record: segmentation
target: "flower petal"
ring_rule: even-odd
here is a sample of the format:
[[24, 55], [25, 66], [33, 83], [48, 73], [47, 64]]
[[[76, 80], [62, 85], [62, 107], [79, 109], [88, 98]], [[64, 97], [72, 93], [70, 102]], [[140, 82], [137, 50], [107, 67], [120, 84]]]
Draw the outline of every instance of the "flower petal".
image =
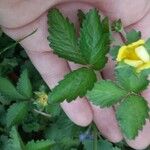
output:
[[141, 66], [143, 63], [143, 61], [139, 60], [133, 60], [125, 59], [124, 62], [129, 65], [135, 67]]
[[150, 68], [150, 62], [146, 63], [137, 68], [137, 70], [135, 71], [139, 72], [145, 69], [146, 69]]
[[145, 62], [149, 62], [150, 61], [150, 57], [147, 51], [144, 46], [140, 46], [136, 48], [135, 51], [135, 52], [140, 59]]

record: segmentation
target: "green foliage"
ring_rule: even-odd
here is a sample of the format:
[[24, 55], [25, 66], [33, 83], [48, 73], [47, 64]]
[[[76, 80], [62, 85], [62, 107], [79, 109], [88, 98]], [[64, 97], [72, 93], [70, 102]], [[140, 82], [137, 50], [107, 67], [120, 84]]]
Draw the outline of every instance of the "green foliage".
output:
[[134, 139], [138, 134], [138, 130], [141, 130], [143, 126], [144, 125], [146, 120], [145, 119], [149, 117], [149, 113], [148, 115], [149, 109], [147, 103], [144, 99], [143, 97], [137, 96], [130, 96], [122, 102], [120, 106], [118, 108], [116, 113], [117, 115], [117, 119], [119, 122], [119, 124], [125, 136], [129, 139]]
[[10, 134], [10, 139], [8, 141], [8, 145], [6, 149], [7, 150], [26, 150], [24, 149], [25, 147], [25, 146], [17, 130], [15, 126], [14, 125], [11, 129]]
[[28, 103], [26, 102], [17, 102], [19, 103], [15, 103], [9, 107], [7, 114], [7, 119], [6, 117], [7, 121], [7, 126], [9, 127], [19, 123], [23, 121], [23, 120], [26, 116], [28, 111]]
[[112, 57], [113, 60], [116, 60], [119, 50], [121, 46], [117, 45], [112, 47], [111, 48], [109, 52], [109, 53]]
[[150, 38], [147, 38], [149, 39], [145, 42], [144, 46], [149, 54], [150, 56]]
[[144, 71], [140, 73], [138, 73], [134, 70], [136, 69], [132, 67], [123, 63], [121, 63], [121, 64], [117, 66], [115, 71], [116, 77], [117, 80], [119, 85], [125, 88], [126, 90], [138, 93], [142, 91], [147, 88], [147, 87], [149, 83], [148, 79], [146, 78], [148, 77], [144, 72]]
[[20, 94], [16, 89], [12, 83], [7, 79], [2, 77], [0, 77], [0, 93], [5, 96], [12, 100], [23, 100], [26, 98]]
[[70, 21], [66, 18], [64, 18], [62, 14], [57, 9], [53, 9], [49, 12], [48, 17], [48, 19], [49, 29], [48, 29], [50, 34], [48, 38], [49, 42], [50, 40], [50, 45], [53, 49], [55, 54], [56, 53], [59, 56], [67, 59], [71, 61], [73, 61], [77, 63], [85, 64], [86, 63], [79, 50], [77, 38], [76, 32], [73, 24], [69, 22]]
[[38, 141], [34, 142], [36, 141], [32, 141], [28, 142], [25, 149], [28, 150], [50, 150], [52, 146], [54, 143], [54, 141], [48, 140], [42, 140]]
[[118, 32], [122, 32], [123, 28], [123, 27], [121, 19], [119, 19], [112, 22], [112, 31]]
[[139, 40], [140, 38], [141, 40], [141, 32], [139, 31], [137, 31], [133, 29], [131, 31], [126, 34], [127, 42], [127, 44], [130, 44]]
[[[114, 147], [111, 143], [106, 140], [99, 140], [97, 143], [97, 149], [100, 150], [122, 150], [120, 148], [116, 147]], [[92, 140], [86, 140], [83, 142], [85, 150], [92, 150], [93, 148], [93, 144], [94, 144]]]
[[28, 99], [30, 99], [32, 96], [32, 86], [28, 75], [28, 71], [26, 70], [24, 70], [20, 76], [19, 80], [17, 84], [17, 88], [18, 92], [22, 94], [22, 95]]
[[[110, 44], [109, 37], [109, 28], [108, 24], [109, 24], [107, 19], [103, 22], [100, 21], [100, 17], [97, 10], [93, 9], [94, 10], [91, 10], [87, 13], [83, 22], [80, 34], [80, 38], [79, 42], [80, 44], [80, 50], [82, 54], [86, 60], [87, 63], [91, 65], [94, 69], [99, 70], [97, 69], [102, 69], [107, 61], [107, 58], [104, 56], [108, 53], [109, 49], [109, 42]], [[104, 25], [102, 24], [105, 23]]]
[[85, 13], [81, 10], [79, 9], [77, 14], [80, 25], [81, 28], [82, 26], [83, 21], [85, 18]]
[[126, 91], [111, 81], [107, 80], [101, 80], [96, 83], [95, 84], [92, 90], [87, 93], [87, 96], [91, 102], [96, 105], [100, 105], [102, 107], [108, 107], [114, 104], [115, 104], [120, 101], [127, 95], [127, 91]]
[[49, 103], [56, 102], [61, 102], [65, 100], [69, 101], [73, 100], [79, 96], [82, 97], [86, 94], [87, 90], [91, 90], [93, 88], [94, 84], [95, 81], [96, 83], [96, 76], [94, 72], [90, 69], [86, 68], [81, 68], [74, 71], [73, 71], [65, 76], [63, 80], [61, 80], [57, 86], [52, 89], [52, 91], [49, 96]]

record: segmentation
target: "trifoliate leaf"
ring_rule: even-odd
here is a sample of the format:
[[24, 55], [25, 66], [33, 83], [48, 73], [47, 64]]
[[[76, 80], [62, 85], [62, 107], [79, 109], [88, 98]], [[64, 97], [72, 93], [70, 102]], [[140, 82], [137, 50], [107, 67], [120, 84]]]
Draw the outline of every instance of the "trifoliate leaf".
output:
[[79, 50], [78, 44], [77, 37], [74, 25], [73, 24], [69, 22], [68, 18], [64, 18], [62, 14], [57, 9], [53, 9], [49, 12], [48, 17], [48, 21], [49, 29], [48, 29], [50, 36], [49, 34], [48, 39], [50, 42], [50, 46], [54, 51], [57, 55], [68, 60], [75, 62], [75, 63], [86, 64], [86, 63]]
[[138, 135], [138, 131], [142, 129], [142, 128], [145, 123], [145, 119], [149, 117], [149, 113], [148, 115], [149, 110], [147, 102], [145, 101], [143, 97], [137, 96], [130, 96], [122, 102], [118, 108], [116, 113], [117, 117], [117, 119], [119, 122], [119, 124], [125, 136], [129, 139], [133, 139]]
[[121, 85], [120, 86], [124, 87], [126, 90], [138, 93], [142, 91], [147, 88], [147, 87], [149, 83], [148, 79], [147, 78], [148, 76], [143, 72], [145, 71], [138, 73], [134, 70], [136, 69], [132, 67], [123, 63], [122, 63], [120, 64], [116, 67], [116, 68], [115, 72], [117, 81], [119, 82], [117, 83]]
[[28, 142], [26, 146], [26, 150], [51, 150], [52, 145], [56, 142], [49, 140], [44, 140], [36, 141], [36, 142], [32, 140], [33, 141]]
[[116, 60], [119, 50], [121, 46], [116, 45], [118, 46], [113, 46], [110, 50], [110, 52], [109, 52], [112, 57], [113, 60]]
[[105, 19], [102, 24], [100, 17], [97, 10], [93, 9], [94, 10], [90, 10], [86, 15], [84, 20], [83, 21], [82, 27], [80, 35], [80, 42], [79, 40], [80, 46], [80, 50], [82, 54], [86, 60], [88, 64], [90, 64], [93, 68], [97, 70], [103, 68], [106, 62], [107, 62], [107, 58], [105, 55], [108, 53], [109, 49], [109, 45], [110, 41], [109, 36], [109, 26], [108, 19]]
[[131, 31], [126, 34], [127, 42], [127, 44], [130, 44], [139, 40], [140, 38], [141, 40], [141, 32], [139, 31], [137, 31], [133, 29]]
[[53, 89], [49, 96], [49, 102], [61, 102], [65, 100], [69, 101], [73, 100], [79, 96], [82, 97], [86, 94], [87, 90], [91, 90], [93, 88], [94, 84], [95, 81], [96, 83], [96, 76], [92, 69], [84, 68], [80, 68], [66, 75], [63, 80], [61, 80], [57, 86]]
[[147, 38], [149, 39], [145, 42], [144, 46], [149, 54], [150, 56], [150, 38]]
[[92, 103], [96, 105], [100, 105], [100, 107], [105, 107], [110, 106], [114, 104], [115, 104], [123, 99], [127, 94], [127, 92], [123, 89], [122, 89], [114, 83], [112, 81], [106, 80], [101, 80], [96, 83], [95, 84], [92, 90], [90, 91], [88, 91], [87, 96], [90, 101], [92, 101]]
[[28, 75], [28, 71], [26, 70], [24, 70], [20, 76], [19, 80], [17, 84], [17, 88], [18, 92], [28, 99], [30, 99], [32, 96], [32, 86]]
[[20, 103], [15, 103], [9, 107], [7, 114], [6, 121], [7, 119], [7, 125], [8, 127], [12, 126], [16, 124], [19, 124], [26, 116], [28, 112], [28, 103], [26, 102], [18, 102]]
[[80, 25], [81, 28], [82, 26], [83, 20], [85, 19], [85, 15], [83, 11], [80, 9], [79, 9], [77, 14]]
[[20, 94], [16, 89], [12, 83], [7, 79], [2, 77], [0, 77], [0, 91], [1, 95], [3, 95], [7, 98], [11, 99], [12, 100], [23, 100], [26, 98]]
[[16, 127], [13, 126], [10, 132], [10, 138], [8, 142], [8, 146], [7, 149], [10, 150], [24, 150], [25, 147], [23, 142], [16, 128]]

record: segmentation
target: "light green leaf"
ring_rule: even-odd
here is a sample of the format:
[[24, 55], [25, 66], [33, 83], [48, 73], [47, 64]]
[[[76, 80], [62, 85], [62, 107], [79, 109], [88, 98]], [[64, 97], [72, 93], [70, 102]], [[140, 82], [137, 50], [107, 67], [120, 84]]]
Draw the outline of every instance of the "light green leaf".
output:
[[73, 24], [69, 22], [68, 18], [64, 18], [62, 14], [57, 9], [53, 9], [49, 12], [48, 17], [48, 21], [49, 29], [48, 27], [49, 34], [48, 39], [50, 42], [50, 46], [54, 51], [57, 55], [68, 60], [75, 62], [75, 63], [86, 64], [86, 63], [79, 50], [77, 37], [74, 25]]
[[150, 38], [147, 38], [149, 39], [145, 42], [144, 46], [148, 52], [150, 56]]
[[126, 34], [127, 40], [127, 44], [130, 44], [139, 40], [140, 38], [141, 40], [141, 32], [139, 31], [137, 31], [133, 29], [131, 31]]
[[93, 88], [94, 84], [95, 81], [96, 83], [96, 76], [94, 72], [90, 69], [86, 68], [80, 68], [66, 75], [63, 80], [61, 80], [57, 86], [52, 89], [52, 91], [49, 96], [49, 102], [61, 102], [65, 100], [70, 101], [76, 99], [78, 96], [82, 97], [86, 94], [87, 90], [91, 90]]
[[119, 19], [112, 22], [112, 31], [118, 32], [122, 32], [123, 28], [123, 27], [121, 19]]
[[18, 102], [20, 103], [15, 103], [10, 106], [7, 112], [7, 116], [6, 118], [7, 122], [7, 126], [9, 127], [15, 125], [15, 124], [19, 124], [27, 115], [28, 111], [28, 103], [26, 102]]
[[28, 75], [28, 71], [25, 69], [20, 76], [19, 80], [17, 84], [17, 88], [18, 92], [28, 99], [30, 99], [32, 96], [32, 86]]
[[132, 67], [123, 63], [122, 63], [117, 66], [115, 71], [116, 77], [117, 80], [119, 85], [125, 88], [126, 90], [138, 93], [142, 91], [147, 88], [147, 87], [149, 83], [148, 78], [147, 80], [148, 76], [143, 72], [145, 71], [138, 73], [134, 70], [136, 69]]
[[119, 50], [121, 46], [116, 45], [118, 46], [113, 46], [110, 50], [110, 52], [109, 52], [112, 57], [113, 60], [116, 60]]
[[36, 141], [36, 142], [32, 140], [33, 141], [28, 142], [26, 146], [26, 150], [51, 150], [51, 148], [54, 144], [56, 142], [49, 140], [44, 140]]
[[82, 54], [86, 60], [88, 64], [90, 64], [93, 68], [97, 70], [103, 68], [106, 62], [107, 62], [107, 58], [105, 55], [108, 53], [109, 49], [109, 45], [110, 41], [109, 36], [109, 26], [108, 19], [105, 19], [102, 24], [100, 17], [97, 10], [93, 9], [86, 14], [84, 21], [83, 19], [83, 22], [82, 27], [80, 35], [80, 42], [79, 40], [80, 46], [80, 50]]
[[23, 100], [26, 98], [23, 96], [19, 93], [18, 92], [14, 86], [8, 79], [1, 77], [0, 78], [0, 91], [1, 95], [5, 96], [5, 97], [10, 99], [13, 100]]
[[137, 96], [130, 96], [122, 102], [118, 108], [116, 113], [117, 117], [117, 119], [119, 122], [119, 124], [125, 136], [129, 139], [133, 139], [138, 135], [138, 131], [141, 130], [142, 130], [143, 126], [145, 123], [146, 118], [150, 117], [149, 116], [148, 112], [149, 112], [148, 104], [147, 103], [144, 99], [143, 97]]
[[88, 91], [87, 96], [88, 98], [93, 104], [98, 105], [101, 107], [108, 107], [114, 104], [115, 104], [123, 99], [127, 94], [127, 92], [123, 89], [121, 88], [111, 81], [107, 80], [101, 80], [96, 83], [95, 84], [92, 90], [90, 91]]
[[16, 128], [16, 127], [13, 126], [10, 132], [10, 138], [8, 142], [8, 145], [7, 150], [26, 150], [23, 148], [25, 148], [24, 144]]

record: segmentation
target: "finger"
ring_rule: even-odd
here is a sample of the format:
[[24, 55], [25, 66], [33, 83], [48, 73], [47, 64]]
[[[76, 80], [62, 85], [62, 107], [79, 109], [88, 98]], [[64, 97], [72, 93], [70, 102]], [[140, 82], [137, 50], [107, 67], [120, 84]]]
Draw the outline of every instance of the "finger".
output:
[[[63, 59], [59, 58], [51, 52], [49, 51], [51, 50], [48, 45], [47, 36], [47, 19], [46, 14], [39, 19], [35, 22], [27, 26], [17, 29], [9, 29], [3, 28], [6, 33], [10, 36], [15, 39], [19, 39], [31, 32], [37, 28], [38, 29], [36, 33], [28, 38], [22, 41], [21, 44], [26, 50], [26, 51], [32, 62], [37, 69], [40, 73], [42, 77], [48, 85], [51, 89], [52, 88], [57, 84], [59, 80], [63, 79], [64, 75], [68, 73], [70, 71], [68, 65]], [[67, 105], [65, 101], [63, 106], [62, 104], [62, 107], [72, 121], [79, 125], [84, 126], [88, 125], [92, 120], [92, 112], [86, 100], [82, 100], [78, 98], [77, 101], [75, 101]]]
[[103, 108], [103, 109], [97, 106], [92, 105], [92, 107], [94, 114], [94, 119], [93, 119], [97, 127], [102, 135], [108, 139], [112, 142], [118, 142], [122, 140], [122, 135], [118, 126], [117, 121], [115, 115], [115, 113], [112, 107], [110, 108]]

